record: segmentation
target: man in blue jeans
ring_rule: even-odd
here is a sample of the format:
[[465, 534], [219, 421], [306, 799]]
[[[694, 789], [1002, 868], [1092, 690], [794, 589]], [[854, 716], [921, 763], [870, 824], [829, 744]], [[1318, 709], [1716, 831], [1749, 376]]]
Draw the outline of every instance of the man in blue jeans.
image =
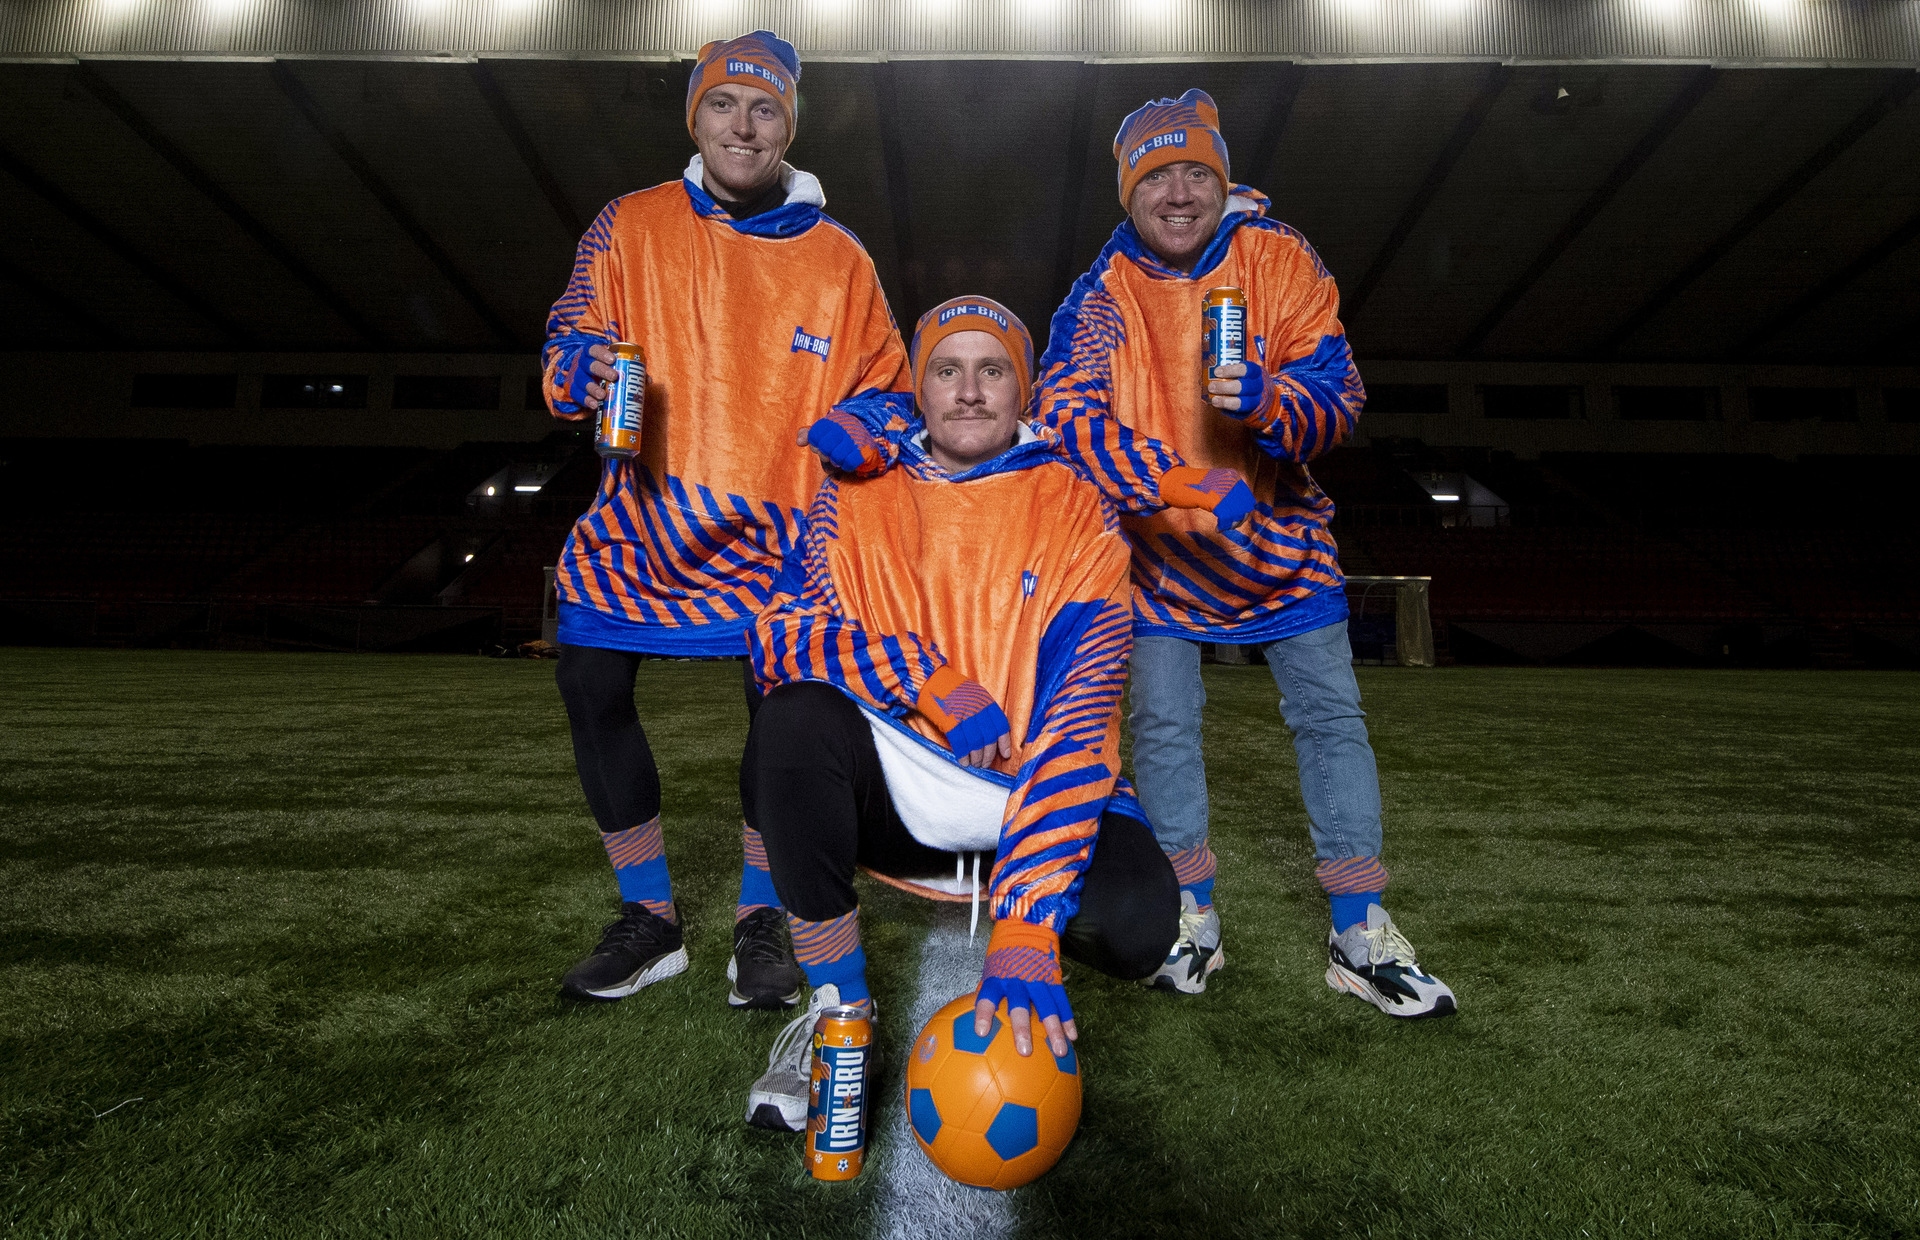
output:
[[[1281, 691], [1281, 713], [1292, 733], [1321, 883], [1330, 901], [1327, 983], [1398, 1017], [1443, 1015], [1456, 1010], [1451, 989], [1417, 965], [1413, 948], [1384, 910], [1379, 784], [1351, 662], [1343, 579], [1329, 525], [1334, 509], [1305, 466], [1350, 435], [1365, 398], [1339, 319], [1336, 283], [1302, 236], [1267, 215], [1267, 197], [1231, 181], [1216, 108], [1206, 93], [1192, 89], [1178, 99], [1153, 100], [1125, 119], [1113, 144], [1125, 221], [1052, 319], [1037, 412], [1121, 510], [1132, 553], [1134, 636], [1130, 688], [1135, 778], [1140, 798], [1182, 885], [1181, 937], [1148, 985], [1195, 994], [1224, 962], [1201, 743], [1200, 643], [1249, 645], [1261, 650]], [[1202, 374], [1202, 307], [1209, 291], [1224, 287], [1245, 296], [1245, 361]]]

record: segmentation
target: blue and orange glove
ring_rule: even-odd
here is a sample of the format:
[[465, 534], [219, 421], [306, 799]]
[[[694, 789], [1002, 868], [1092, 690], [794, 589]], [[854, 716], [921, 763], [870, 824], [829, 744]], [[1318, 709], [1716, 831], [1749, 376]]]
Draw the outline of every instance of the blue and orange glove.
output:
[[1006, 1001], [1016, 1049], [1023, 1056], [1032, 1052], [1032, 1020], [1038, 1017], [1053, 1055], [1064, 1056], [1078, 1033], [1063, 984], [1057, 932], [1045, 926], [1008, 919], [996, 921], [989, 941], [982, 981], [976, 995], [975, 1032], [983, 1036], [990, 1027], [994, 1011], [1002, 1000]]
[[983, 765], [991, 759], [980, 751], [996, 748], [1002, 758], [1011, 756], [1010, 725], [1001, 707], [979, 682], [963, 676], [950, 665], [942, 664], [925, 682], [916, 700], [916, 709], [941, 729], [952, 752], [966, 765]]
[[[1230, 415], [1244, 420], [1265, 410], [1274, 393], [1274, 384], [1260, 364], [1250, 361], [1230, 366], [1216, 367], [1209, 377], [1208, 392], [1209, 403]], [[1221, 372], [1237, 368], [1243, 372], [1238, 375], [1228, 375]], [[1226, 391], [1229, 386], [1235, 390]]]
[[807, 433], [807, 443], [835, 468], [847, 473], [857, 474], [872, 471], [883, 463], [884, 456], [879, 443], [858, 418], [836, 409], [812, 424]]
[[1252, 491], [1236, 471], [1225, 469], [1202, 470], [1192, 466], [1178, 466], [1164, 471], [1160, 484], [1160, 497], [1169, 507], [1206, 509], [1214, 515], [1219, 528], [1228, 529], [1238, 525], [1255, 510], [1256, 502]]

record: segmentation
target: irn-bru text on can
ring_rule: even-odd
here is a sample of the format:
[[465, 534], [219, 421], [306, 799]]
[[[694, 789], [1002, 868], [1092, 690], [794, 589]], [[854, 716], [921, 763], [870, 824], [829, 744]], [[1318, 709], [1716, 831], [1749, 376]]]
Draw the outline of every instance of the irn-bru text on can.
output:
[[609, 346], [615, 354], [614, 367], [619, 376], [609, 385], [608, 396], [600, 412], [594, 449], [605, 458], [632, 459], [639, 452], [646, 381], [646, 371], [640, 345], [628, 342], [615, 342]]
[[1203, 350], [1207, 373], [1210, 377], [1217, 367], [1246, 362], [1248, 297], [1243, 290], [1233, 287], [1218, 287], [1206, 292], [1203, 303], [1204, 343]]
[[811, 1176], [821, 1181], [844, 1181], [856, 1178], [862, 1170], [868, 1135], [873, 1030], [871, 1019], [861, 1008], [841, 1006], [826, 1008], [817, 1019], [814, 1032], [805, 1155]]

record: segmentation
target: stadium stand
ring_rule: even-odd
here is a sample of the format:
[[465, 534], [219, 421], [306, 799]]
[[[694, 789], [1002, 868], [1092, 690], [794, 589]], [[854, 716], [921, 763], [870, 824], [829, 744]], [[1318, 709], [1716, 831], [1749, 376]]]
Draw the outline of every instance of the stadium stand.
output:
[[[539, 636], [546, 569], [599, 481], [600, 461], [572, 426], [537, 444], [472, 442], [450, 449], [191, 446], [182, 441], [16, 440], [0, 442], [0, 641], [373, 649], [512, 649]], [[1442, 660], [1601, 663], [1909, 664], [1920, 660], [1920, 524], [1905, 501], [1920, 461], [1898, 456], [1545, 453], [1534, 461], [1486, 450], [1387, 440], [1330, 454], [1313, 471], [1340, 508], [1334, 527], [1349, 576], [1429, 576], [1436, 649]], [[1476, 514], [1437, 500], [1417, 479], [1454, 478], [1499, 501]], [[1377, 614], [1355, 628], [1356, 649], [1393, 640]], [[541, 478], [537, 493], [513, 491], [521, 478]]]
[[[1343, 454], [1318, 473], [1342, 507], [1334, 527], [1345, 561], [1377, 574], [1429, 574], [1437, 643], [1456, 659], [1486, 661], [1897, 664], [1920, 662], [1920, 523], [1902, 499], [1920, 462], [1908, 457], [1805, 457], [1792, 461], [1753, 455], [1586, 453], [1543, 454], [1536, 462], [1469, 450], [1435, 450], [1411, 443], [1385, 443]], [[1510, 502], [1495, 524], [1460, 525], [1423, 493], [1415, 502], [1393, 477], [1429, 469], [1471, 476]]]
[[[597, 476], [597, 458], [565, 430], [543, 445], [471, 443], [446, 451], [400, 448], [193, 447], [181, 441], [15, 440], [0, 443], [0, 640], [22, 643], [381, 649], [472, 649], [516, 644], [538, 635], [543, 567], [551, 562]], [[519, 468], [552, 481], [539, 494], [474, 495], [478, 481]]]

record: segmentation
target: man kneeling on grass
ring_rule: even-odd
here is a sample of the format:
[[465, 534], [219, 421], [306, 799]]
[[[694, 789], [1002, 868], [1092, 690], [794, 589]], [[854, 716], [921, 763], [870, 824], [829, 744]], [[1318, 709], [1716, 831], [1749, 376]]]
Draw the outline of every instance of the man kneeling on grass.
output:
[[[920, 319], [910, 351], [915, 395], [870, 393], [845, 403], [812, 427], [808, 440], [836, 467], [813, 500], [804, 537], [749, 640], [755, 673], [766, 695], [751, 727], [740, 778], [747, 821], [764, 838], [771, 874], [812, 992], [809, 1009], [782, 1033], [748, 1099], [747, 1120], [758, 1126], [801, 1132], [807, 1111], [807, 1031], [819, 1011], [839, 1003], [871, 1007], [853, 878], [856, 868], [923, 895], [979, 894], [979, 854], [990, 853], [991, 932], [975, 1018], [982, 1034], [1003, 998], [1019, 1053], [1031, 1054], [1034, 1017], [1057, 1056], [1078, 1036], [1062, 982], [1060, 953], [1126, 980], [1150, 975], [1178, 935], [1179, 885], [1129, 789], [1118, 783], [1119, 702], [1130, 648], [1129, 552], [1110, 508], [1059, 453], [1054, 433], [1026, 425], [1033, 355], [1025, 326], [996, 301], [966, 296], [937, 306]], [[972, 880], [955, 878], [973, 852]]]

